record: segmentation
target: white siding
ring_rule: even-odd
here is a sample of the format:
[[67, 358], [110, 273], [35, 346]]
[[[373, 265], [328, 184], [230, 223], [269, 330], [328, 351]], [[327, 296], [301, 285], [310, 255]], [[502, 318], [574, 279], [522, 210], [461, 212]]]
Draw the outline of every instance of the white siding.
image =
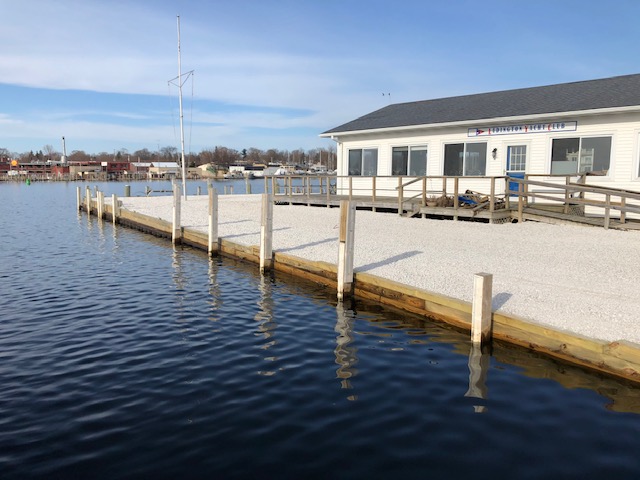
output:
[[[377, 133], [339, 136], [338, 161], [338, 175], [347, 175], [348, 150], [355, 148], [378, 148], [378, 154], [378, 187], [389, 191], [394, 190], [398, 183], [397, 178], [383, 178], [391, 174], [391, 154], [394, 146], [428, 145], [427, 174], [431, 176], [443, 176], [444, 160], [444, 145], [450, 143], [487, 142], [486, 176], [500, 176], [505, 174], [507, 150], [508, 145], [527, 145], [527, 174], [546, 174], [550, 173], [552, 140], [556, 138], [599, 136], [612, 136], [612, 141], [610, 169], [608, 175], [601, 177], [589, 177], [589, 183], [598, 185], [635, 190], [640, 190], [639, 168], [640, 118], [637, 114], [630, 113], [614, 114], [610, 113], [599, 115], [572, 115], [562, 120], [578, 122], [576, 131], [501, 135], [471, 138], [467, 134], [468, 127], [527, 123], [531, 121], [510, 122], [487, 120], [478, 125], [424, 129], [412, 128], [409, 132]], [[465, 178], [460, 190], [468, 189], [488, 192], [488, 182], [471, 178]], [[356, 182], [362, 189], [367, 181], [360, 179]], [[416, 183], [412, 189], [417, 191], [421, 189], [420, 183]], [[492, 159], [491, 150], [497, 149], [496, 159]], [[558, 121], [541, 118], [534, 122]]]

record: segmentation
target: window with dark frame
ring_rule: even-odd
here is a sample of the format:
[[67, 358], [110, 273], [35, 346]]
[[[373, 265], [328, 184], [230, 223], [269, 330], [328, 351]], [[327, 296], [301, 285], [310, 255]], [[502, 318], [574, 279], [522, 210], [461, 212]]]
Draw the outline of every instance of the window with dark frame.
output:
[[393, 147], [392, 152], [392, 175], [397, 176], [425, 176], [427, 169], [427, 154], [428, 150], [426, 145], [420, 146], [411, 146]]
[[378, 153], [377, 149], [350, 149], [348, 157], [348, 176], [373, 176], [377, 175], [377, 167]]
[[445, 144], [444, 169], [443, 174], [446, 176], [482, 176], [486, 175], [486, 162], [487, 142], [483, 143], [467, 143]]
[[551, 169], [550, 173], [564, 175], [581, 173], [595, 171], [608, 171], [610, 167], [611, 147], [612, 137], [608, 136], [606, 137], [582, 137], [552, 139]]

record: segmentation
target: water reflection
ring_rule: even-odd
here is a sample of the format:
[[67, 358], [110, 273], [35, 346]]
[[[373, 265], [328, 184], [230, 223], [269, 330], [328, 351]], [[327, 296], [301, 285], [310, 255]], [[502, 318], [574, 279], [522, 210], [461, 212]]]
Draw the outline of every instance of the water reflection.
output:
[[[264, 338], [264, 342], [260, 348], [265, 351], [264, 361], [274, 362], [279, 358], [269, 354], [268, 350], [276, 344], [275, 332], [277, 325], [274, 319], [273, 281], [269, 275], [261, 275], [258, 284], [260, 295], [258, 302], [259, 310], [253, 318], [258, 324], [256, 333]], [[262, 370], [257, 373], [266, 376], [270, 376], [275, 375], [276, 370]]]
[[[487, 376], [490, 360], [490, 354], [487, 348], [481, 348], [479, 345], [471, 344], [468, 363], [469, 371], [469, 390], [465, 393], [465, 397], [469, 397], [481, 399], [486, 399], [488, 392], [486, 385]], [[474, 405], [474, 410], [477, 414], [486, 412], [487, 407], [484, 405]]]
[[208, 271], [209, 291], [210, 297], [209, 302], [211, 313], [209, 319], [215, 322], [219, 321], [219, 313], [218, 311], [221, 305], [221, 295], [220, 286], [218, 282], [217, 277], [219, 266], [216, 259], [209, 257], [208, 260]]
[[185, 287], [187, 283], [182, 263], [182, 251], [177, 249], [174, 245], [172, 249], [172, 264], [173, 272], [172, 279], [176, 288], [176, 292], [175, 296], [178, 314], [178, 319], [181, 320], [184, 318], [185, 301]]
[[[352, 345], [353, 341], [352, 333], [355, 321], [355, 315], [353, 310], [346, 308], [343, 302], [339, 302], [336, 307], [336, 315], [337, 319], [335, 328], [335, 332], [338, 334], [336, 338], [336, 346], [334, 350], [335, 361], [339, 366], [336, 371], [337, 378], [341, 378], [341, 388], [349, 390], [353, 388], [351, 380], [357, 373], [357, 369], [354, 368], [358, 360], [356, 347]], [[357, 395], [353, 394], [346, 397], [349, 400], [354, 401], [358, 399]]]

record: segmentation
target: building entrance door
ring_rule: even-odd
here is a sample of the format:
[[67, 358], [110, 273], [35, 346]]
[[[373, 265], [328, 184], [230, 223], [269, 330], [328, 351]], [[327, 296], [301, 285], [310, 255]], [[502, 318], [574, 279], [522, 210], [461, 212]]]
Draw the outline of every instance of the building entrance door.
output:
[[[508, 176], [514, 178], [524, 179], [526, 169], [527, 145], [514, 145], [507, 147], [506, 174]], [[509, 182], [509, 191], [518, 191], [518, 182]], [[516, 196], [512, 192], [511, 196]]]

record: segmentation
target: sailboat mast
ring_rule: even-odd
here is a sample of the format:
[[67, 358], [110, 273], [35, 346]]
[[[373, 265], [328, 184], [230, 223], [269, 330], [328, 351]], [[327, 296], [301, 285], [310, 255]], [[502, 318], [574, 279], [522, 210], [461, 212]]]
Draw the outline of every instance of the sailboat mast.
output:
[[183, 195], [184, 199], [187, 199], [186, 181], [187, 171], [185, 159], [184, 144], [183, 110], [182, 99], [182, 85], [181, 60], [180, 37], [180, 17], [178, 14], [177, 19], [178, 45], [178, 77], [179, 99], [179, 118], [180, 124], [181, 146], [181, 161], [182, 173]]

